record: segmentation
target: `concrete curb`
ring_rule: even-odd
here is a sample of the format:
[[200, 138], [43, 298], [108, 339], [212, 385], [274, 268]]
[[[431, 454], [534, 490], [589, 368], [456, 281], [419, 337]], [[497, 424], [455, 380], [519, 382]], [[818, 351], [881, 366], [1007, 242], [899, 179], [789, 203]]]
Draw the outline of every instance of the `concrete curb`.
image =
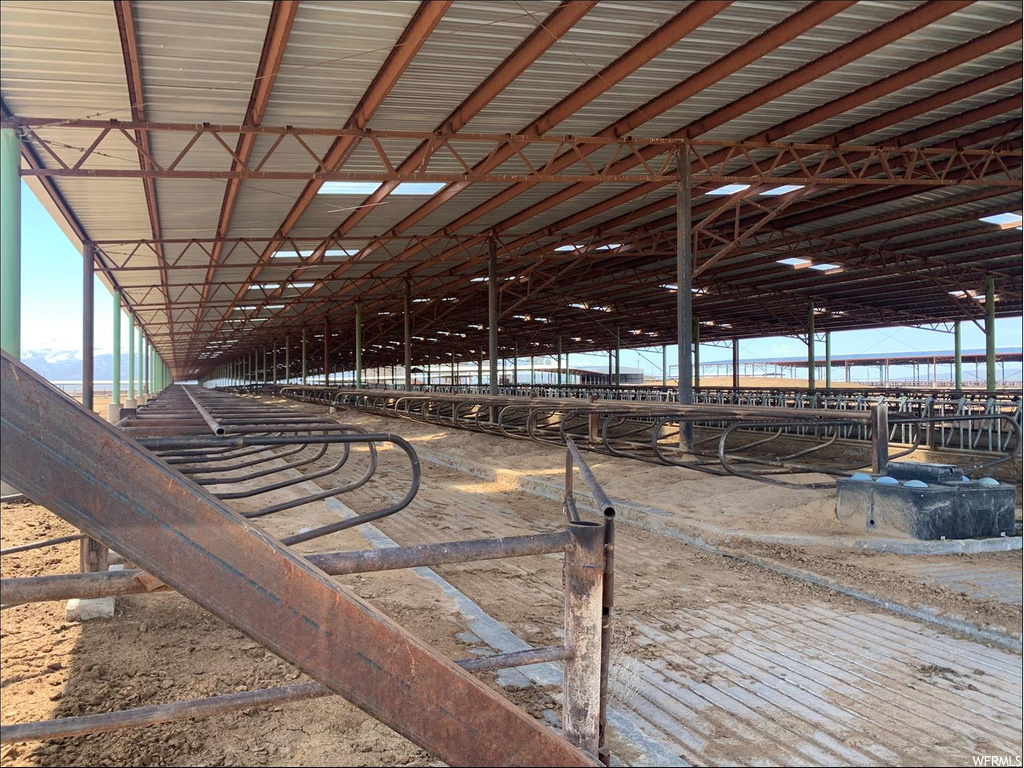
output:
[[[676, 533], [717, 544], [734, 545], [752, 543], [791, 546], [826, 546], [849, 551], [869, 551], [904, 555], [935, 556], [1013, 551], [1022, 549], [1022, 537], [933, 541], [887, 538], [858, 538], [846, 536], [831, 537], [795, 534], [763, 534], [734, 532], [713, 526], [679, 522], [674, 515], [652, 507], [612, 498], [619, 519], [655, 533], [678, 537]], [[561, 501], [563, 490], [561, 485], [529, 477], [514, 471], [495, 469], [445, 453], [429, 453], [416, 449], [420, 459], [451, 468], [512, 489], [524, 491], [545, 498]], [[587, 503], [593, 501], [584, 488], [576, 488], [573, 495]]]

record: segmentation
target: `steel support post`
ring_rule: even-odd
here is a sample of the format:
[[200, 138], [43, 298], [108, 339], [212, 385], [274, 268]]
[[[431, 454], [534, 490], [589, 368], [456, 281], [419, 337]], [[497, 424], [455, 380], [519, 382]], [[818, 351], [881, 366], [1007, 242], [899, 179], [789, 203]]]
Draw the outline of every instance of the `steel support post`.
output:
[[21, 144], [16, 128], [2, 128], [0, 132], [0, 348], [12, 356], [20, 360], [21, 346], [21, 232], [20, 178]]
[[513, 386], [516, 386], [518, 383], [518, 347], [514, 345], [513, 350]]
[[456, 367], [456, 355], [454, 350], [452, 350], [451, 357], [451, 364], [450, 369], [451, 371], [450, 382], [453, 387], [457, 384]]
[[[678, 370], [678, 402], [682, 405], [693, 404], [692, 335], [692, 275], [694, 267], [692, 249], [692, 204], [690, 162], [688, 147], [682, 147], [677, 150], [677, 167], [679, 174], [676, 190], [676, 216], [677, 318]], [[692, 424], [686, 423], [680, 431], [680, 444], [690, 450], [693, 445], [693, 435]]]
[[693, 353], [694, 359], [693, 368], [694, 390], [699, 389], [700, 385], [700, 324], [699, 317], [695, 317], [693, 324]]
[[112, 371], [112, 405], [120, 406], [121, 400], [121, 298], [119, 291], [114, 290], [112, 294], [113, 304], [113, 348]]
[[483, 385], [483, 366], [484, 354], [482, 349], [479, 354], [478, 361], [478, 388], [482, 389]]
[[883, 474], [887, 473], [888, 457], [888, 449], [889, 435], [887, 406], [886, 402], [870, 406], [872, 453], [872, 471], [877, 474]]
[[290, 337], [286, 334], [284, 338], [284, 383], [290, 383], [291, 379], [290, 358]]
[[151, 344], [147, 339], [145, 346], [145, 354], [143, 360], [143, 379], [145, 383], [145, 392], [148, 394], [152, 392], [152, 388], [150, 378], [150, 359], [152, 348]]
[[128, 357], [127, 361], [128, 365], [128, 400], [126, 403], [127, 407], [132, 408], [136, 406], [135, 389], [135, 380], [134, 376], [135, 368], [135, 324], [134, 315], [128, 312]]
[[[488, 347], [489, 381], [488, 391], [490, 395], [498, 395], [498, 304], [497, 247], [495, 239], [491, 238], [488, 242]], [[492, 409], [492, 421], [496, 421], [497, 414], [496, 409]]]
[[530, 381], [531, 385], [535, 385], [535, 356], [530, 355]]
[[667, 387], [667, 345], [663, 345], [662, 354], [662, 386]]
[[404, 283], [403, 319], [404, 337], [404, 367], [405, 389], [410, 391], [412, 387], [412, 375], [411, 371], [412, 363], [412, 334], [411, 315], [412, 311], [411, 290], [411, 285], [409, 279], [406, 279]]
[[562, 731], [564, 737], [571, 743], [594, 756], [598, 755], [600, 724], [603, 587], [604, 575], [604, 526], [596, 523], [569, 523], [570, 543], [565, 556], [565, 641], [573, 656], [564, 662], [563, 705]]
[[962, 391], [962, 333], [961, 324], [958, 320], [954, 325], [954, 387], [957, 392]]
[[557, 337], [557, 349], [556, 366], [557, 370], [556, 381], [557, 385], [561, 386], [562, 382], [562, 338], [560, 334]]
[[997, 387], [996, 364], [995, 312], [994, 276], [989, 275], [986, 279], [986, 292], [985, 296], [986, 316], [985, 327], [986, 349], [986, 391], [993, 394]]
[[807, 321], [808, 333], [807, 343], [808, 347], [808, 390], [812, 392], [815, 390], [816, 382], [816, 377], [815, 364], [816, 360], [815, 351], [815, 327], [814, 304], [812, 299], [808, 304], [808, 317]]
[[272, 383], [276, 385], [278, 382], [278, 350], [277, 345], [275, 342], [272, 352]]
[[740, 365], [739, 342], [739, 338], [734, 338], [732, 344], [732, 386], [734, 390], [739, 390], [740, 386]]
[[615, 358], [614, 385], [617, 387], [621, 386], [621, 341], [620, 328], [617, 324], [615, 327]]
[[323, 332], [324, 336], [323, 351], [324, 386], [330, 386], [330, 352], [330, 331], [328, 319], [325, 316]]
[[362, 311], [361, 305], [357, 303], [355, 309], [355, 386], [358, 390], [362, 388]]
[[301, 383], [305, 386], [307, 383], [307, 374], [308, 370], [307, 357], [307, 329], [303, 327], [301, 338]]
[[825, 385], [827, 390], [832, 389], [832, 366], [831, 343], [831, 332], [827, 329], [824, 334], [825, 344]]

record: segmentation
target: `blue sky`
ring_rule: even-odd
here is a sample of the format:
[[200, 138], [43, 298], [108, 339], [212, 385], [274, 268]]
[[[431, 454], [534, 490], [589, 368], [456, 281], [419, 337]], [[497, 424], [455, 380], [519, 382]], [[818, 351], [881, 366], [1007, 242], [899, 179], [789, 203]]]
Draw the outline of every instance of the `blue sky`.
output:
[[[22, 184], [22, 228], [23, 250], [22, 279], [22, 347], [24, 351], [59, 350], [77, 350], [81, 343], [81, 286], [82, 264], [80, 255], [28, 188]], [[866, 352], [894, 352], [952, 350], [952, 333], [902, 327], [872, 330], [837, 332], [832, 335], [834, 356]], [[774, 337], [740, 341], [740, 352], [743, 359], [766, 359], [806, 355], [806, 344], [796, 338]], [[97, 353], [109, 353], [112, 349], [113, 309], [109, 291], [96, 279], [95, 343]], [[661, 358], [660, 349], [653, 351], [623, 351], [622, 366], [644, 368], [648, 374], [660, 375]], [[1022, 318], [997, 319], [996, 336], [999, 347], [1019, 347], [1022, 343]], [[963, 345], [965, 349], [984, 347], [984, 334], [973, 322], [963, 324]], [[701, 345], [701, 361], [731, 360], [731, 348], [726, 346]], [[574, 355], [572, 365], [607, 365], [607, 355]], [[122, 347], [127, 350], [126, 323], [122, 321]], [[674, 366], [675, 348], [669, 347], [669, 360]], [[819, 357], [825, 353], [819, 343]]]

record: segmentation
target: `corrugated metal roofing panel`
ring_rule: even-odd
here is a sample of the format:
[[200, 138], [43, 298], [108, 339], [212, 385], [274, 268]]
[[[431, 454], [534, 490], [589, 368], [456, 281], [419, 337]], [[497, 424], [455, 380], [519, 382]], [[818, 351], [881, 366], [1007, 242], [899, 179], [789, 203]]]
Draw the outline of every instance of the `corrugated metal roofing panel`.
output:
[[449, 9], [371, 121], [372, 128], [388, 129], [432, 130], [442, 121], [516, 48], [558, 4], [549, 0], [532, 2], [525, 6], [495, 1], [473, 2], [457, 0]]

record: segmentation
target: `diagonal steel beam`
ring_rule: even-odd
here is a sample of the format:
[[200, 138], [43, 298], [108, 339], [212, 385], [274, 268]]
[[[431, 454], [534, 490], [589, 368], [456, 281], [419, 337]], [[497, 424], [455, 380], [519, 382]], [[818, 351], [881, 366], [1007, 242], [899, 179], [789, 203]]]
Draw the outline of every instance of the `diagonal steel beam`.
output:
[[[396, 43], [382, 66], [345, 123], [345, 128], [364, 129], [450, 7], [452, 0], [423, 0]], [[243, 295], [247, 286], [257, 279], [263, 267], [282, 243], [315, 198], [322, 185], [323, 181], [312, 181], [307, 184], [278, 229], [276, 236], [269, 243], [258, 259], [239, 295]], [[338, 137], [321, 160], [321, 165], [333, 169], [343, 164], [357, 145], [357, 141], [351, 137]], [[208, 338], [216, 333], [226, 320], [226, 316], [221, 318]]]
[[[766, 86], [718, 109], [709, 115], [670, 134], [670, 138], [694, 138], [747, 112], [889, 44], [954, 12], [968, 6], [971, 2], [948, 2], [944, 1], [924, 4], [832, 51], [780, 78]], [[571, 186], [509, 217], [492, 228], [493, 232], [500, 233], [519, 225], [536, 215], [568, 200], [595, 185], [580, 182]], [[652, 192], [665, 185], [661, 184], [641, 184], [609, 201], [593, 206], [564, 220], [565, 225], [584, 220], [609, 207]], [[497, 205], [502, 198], [497, 197], [464, 215], [450, 225], [454, 228], [469, 223], [471, 215], [487, 213], [492, 203]], [[805, 120], [811, 119], [829, 109], [836, 100], [800, 116]], [[637, 163], [635, 158], [627, 158], [616, 165], [624, 166]], [[563, 163], [575, 162], [575, 158], [564, 158]], [[653, 153], [641, 151], [640, 155], [653, 156]], [[423, 267], [413, 267], [411, 275]], [[703, 71], [687, 81], [703, 75]], [[832, 4], [814, 4], [819, 7]]]
[[[132, 119], [136, 121], [145, 121], [145, 100], [132, 0], [115, 0], [114, 9], [119, 32], [129, 98], [130, 98]], [[144, 178], [143, 184], [152, 233], [155, 241], [162, 238], [155, 178]], [[162, 246], [156, 246], [157, 259], [161, 266], [161, 283], [165, 298], [165, 312], [172, 329], [172, 346], [174, 339], [173, 320], [167, 274], [164, 268], [166, 261]], [[152, 153], [148, 133], [144, 131], [135, 131], [140, 169], [150, 170]], [[174, 370], [178, 362], [172, 354], [165, 362]]]
[[[281, 0], [272, 4], [263, 47], [244, 121], [245, 125], [259, 126], [265, 114], [299, 6], [298, 0]], [[232, 178], [227, 181], [216, 232], [216, 238], [227, 238], [232, 218], [242, 182], [238, 178]], [[232, 162], [232, 171], [239, 171], [246, 167], [256, 142], [257, 134], [240, 134], [234, 153], [236, 157]], [[221, 241], [214, 244], [202, 290], [201, 305], [209, 299], [210, 288], [221, 260], [223, 250]], [[192, 328], [190, 340], [190, 356], [194, 353], [197, 340], [198, 322], [203, 313], [201, 306]]]
[[0, 448], [5, 478], [60, 517], [93, 536], [407, 738], [451, 765], [593, 765], [595, 761], [445, 658], [318, 569], [160, 461], [114, 427], [94, 417], [38, 375], [3, 352], [0, 362], [0, 383], [4, 406], [0, 422]]

